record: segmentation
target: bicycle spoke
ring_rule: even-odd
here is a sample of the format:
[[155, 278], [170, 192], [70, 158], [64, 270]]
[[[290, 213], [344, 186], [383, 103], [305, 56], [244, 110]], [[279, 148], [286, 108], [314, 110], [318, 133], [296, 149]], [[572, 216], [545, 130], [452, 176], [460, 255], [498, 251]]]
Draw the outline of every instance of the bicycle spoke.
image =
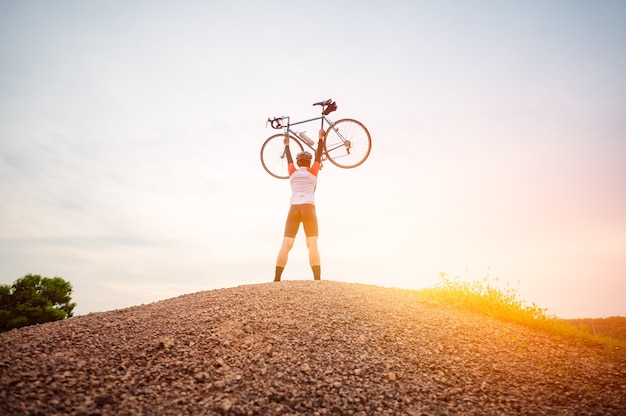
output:
[[338, 167], [345, 168], [352, 168], [357, 166], [364, 162], [369, 155], [371, 148], [371, 138], [368, 131], [360, 122], [350, 119], [344, 119], [333, 123], [326, 132], [325, 145], [325, 151], [329, 160]]
[[[277, 134], [267, 139], [261, 149], [261, 161], [264, 168], [270, 175], [280, 179], [288, 179], [288, 163], [285, 152], [284, 139], [284, 134]], [[290, 147], [293, 154], [297, 153], [303, 149], [302, 145], [297, 139], [290, 135]]]

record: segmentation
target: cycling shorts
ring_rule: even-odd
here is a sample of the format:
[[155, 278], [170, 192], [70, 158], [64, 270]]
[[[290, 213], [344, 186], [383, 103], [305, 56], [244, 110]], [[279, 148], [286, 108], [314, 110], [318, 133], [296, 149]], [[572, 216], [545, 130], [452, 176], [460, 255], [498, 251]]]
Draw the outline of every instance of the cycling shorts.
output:
[[304, 230], [307, 237], [318, 237], [318, 225], [315, 207], [315, 205], [309, 204], [297, 204], [291, 206], [286, 220], [284, 236], [286, 237], [295, 238], [299, 228], [300, 223], [303, 223]]

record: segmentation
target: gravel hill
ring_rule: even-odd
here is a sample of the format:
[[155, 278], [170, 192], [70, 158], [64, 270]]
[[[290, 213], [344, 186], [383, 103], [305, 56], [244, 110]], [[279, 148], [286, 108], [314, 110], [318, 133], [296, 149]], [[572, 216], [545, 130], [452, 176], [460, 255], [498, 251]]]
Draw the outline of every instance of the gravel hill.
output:
[[526, 328], [427, 303], [411, 292], [367, 285], [322, 281], [285, 281], [201, 292], [141, 306], [78, 317], [0, 334], [0, 415], [194, 415], [383, 414], [404, 415], [443, 414], [626, 415], [626, 362], [595, 346], [576, 345]]

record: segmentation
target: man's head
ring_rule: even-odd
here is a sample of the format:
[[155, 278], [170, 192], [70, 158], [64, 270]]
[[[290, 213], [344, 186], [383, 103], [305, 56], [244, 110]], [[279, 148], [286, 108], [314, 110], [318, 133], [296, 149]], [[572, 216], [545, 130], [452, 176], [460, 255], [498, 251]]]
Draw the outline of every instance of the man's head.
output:
[[310, 153], [306, 151], [302, 151], [297, 154], [296, 158], [296, 162], [299, 167], [305, 167], [309, 168], [311, 165], [312, 157], [311, 153]]

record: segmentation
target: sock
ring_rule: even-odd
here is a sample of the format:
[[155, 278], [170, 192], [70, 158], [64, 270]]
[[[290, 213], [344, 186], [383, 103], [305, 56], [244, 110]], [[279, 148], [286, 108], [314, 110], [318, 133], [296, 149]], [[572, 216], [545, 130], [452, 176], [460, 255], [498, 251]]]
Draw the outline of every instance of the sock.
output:
[[318, 266], [311, 266], [313, 272], [314, 278], [314, 280], [321, 280], [321, 266], [317, 265]]
[[278, 266], [276, 266], [275, 272], [275, 276], [274, 281], [280, 281], [282, 273], [284, 269], [284, 267]]

